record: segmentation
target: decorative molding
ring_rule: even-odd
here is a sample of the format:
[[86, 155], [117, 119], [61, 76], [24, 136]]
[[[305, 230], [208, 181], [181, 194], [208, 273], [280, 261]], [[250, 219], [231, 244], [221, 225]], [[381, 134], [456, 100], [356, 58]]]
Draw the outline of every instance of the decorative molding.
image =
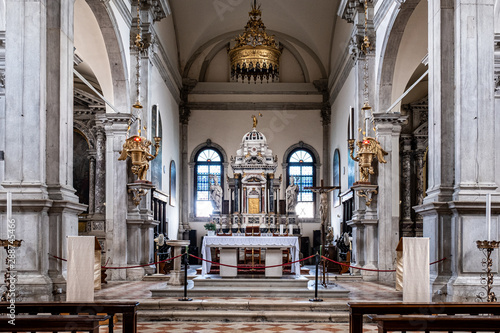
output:
[[348, 77], [355, 64], [355, 60], [350, 56], [348, 48], [345, 48], [343, 58], [344, 60], [343, 65], [339, 66], [333, 76], [332, 82], [332, 86], [329, 99], [330, 103], [333, 104], [338, 96]]
[[124, 0], [113, 0], [113, 2], [117, 8], [119, 13], [130, 30], [132, 19], [132, 15], [129, 7], [125, 4]]
[[74, 66], [77, 66], [83, 62], [83, 61], [76, 53], [75, 51], [73, 57], [73, 62]]
[[152, 53], [151, 60], [153, 64], [158, 70], [164, 82], [167, 86], [172, 95], [178, 104], [181, 101], [180, 90], [183, 84], [181, 76], [179, 72], [170, 60], [162, 44], [158, 42], [160, 40], [157, 36], [156, 31], [152, 27], [151, 32], [153, 45], [151, 51]]
[[[377, 30], [383, 20], [389, 11], [390, 8], [392, 7], [394, 2], [398, 3], [400, 2], [404, 2], [407, 0], [382, 0], [382, 4], [378, 7], [377, 11], [374, 15], [373, 21], [375, 30]], [[399, 5], [398, 9], [401, 6]]]
[[495, 95], [500, 95], [500, 34], [498, 33], [497, 32], [494, 36], [494, 69]]
[[263, 110], [321, 110], [323, 107], [323, 103], [317, 102], [306, 102], [302, 103], [298, 102], [291, 103], [285, 102], [272, 102], [268, 103], [264, 102], [258, 102], [256, 103], [250, 102], [191, 102], [186, 104], [186, 107], [192, 110], [256, 110], [254, 109]]
[[[353, 23], [357, 12], [361, 6], [362, 6], [363, 2], [362, 0], [342, 0], [339, 6], [339, 8], [337, 12], [337, 15], [344, 19], [349, 23]], [[371, 2], [371, 0], [367, 1]]]

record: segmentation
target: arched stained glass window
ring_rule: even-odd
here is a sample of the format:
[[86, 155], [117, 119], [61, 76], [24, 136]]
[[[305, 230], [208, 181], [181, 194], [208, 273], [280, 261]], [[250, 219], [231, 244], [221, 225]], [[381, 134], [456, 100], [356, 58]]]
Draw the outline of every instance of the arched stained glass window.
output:
[[209, 217], [213, 210], [212, 203], [210, 199], [210, 175], [217, 176], [220, 185], [222, 186], [222, 163], [221, 154], [216, 150], [212, 148], [208, 148], [200, 151], [196, 157], [195, 174], [195, 213], [197, 217]]
[[294, 177], [295, 184], [297, 184], [299, 188], [299, 192], [297, 198], [296, 212], [299, 217], [304, 218], [314, 218], [314, 195], [312, 191], [303, 188], [314, 186], [315, 182], [315, 169], [314, 160], [311, 153], [304, 149], [299, 149], [294, 151], [289, 155], [288, 164], [288, 173], [289, 177]]

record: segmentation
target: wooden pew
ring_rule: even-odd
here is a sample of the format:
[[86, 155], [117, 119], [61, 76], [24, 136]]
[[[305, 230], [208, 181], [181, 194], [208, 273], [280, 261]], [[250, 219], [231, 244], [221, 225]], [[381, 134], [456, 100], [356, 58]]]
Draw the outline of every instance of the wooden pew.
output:
[[[109, 326], [109, 333], [113, 333], [113, 316], [118, 313], [123, 313], [123, 333], [137, 333], [137, 308], [140, 302], [130, 301], [123, 301], [121, 302], [15, 302], [15, 310], [16, 314], [45, 314], [49, 313], [53, 315], [58, 315], [62, 313], [69, 313], [73, 315], [85, 313], [86, 314], [95, 315], [104, 313], [110, 315]], [[11, 304], [7, 302], [0, 302], [0, 313], [9, 313], [10, 309], [6, 308]]]
[[379, 333], [385, 333], [389, 331], [423, 331], [427, 332], [436, 331], [468, 331], [475, 332], [488, 331], [490, 332], [496, 328], [495, 332], [497, 333], [500, 326], [500, 316], [481, 316], [459, 315], [383, 315], [370, 315], [369, 317], [377, 323]]
[[374, 315], [435, 315], [441, 314], [452, 315], [459, 314], [480, 315], [478, 314], [500, 315], [500, 303], [487, 303], [465, 302], [461, 303], [455, 302], [431, 303], [414, 303], [392, 302], [348, 302], [350, 314], [349, 321], [350, 333], [362, 333], [363, 329], [363, 315], [373, 314]]
[[99, 321], [105, 320], [111, 317], [109, 315], [99, 316], [91, 315], [79, 316], [71, 315], [66, 316], [54, 315], [16, 315], [14, 322], [15, 326], [9, 323], [12, 319], [8, 317], [0, 316], [0, 332], [52, 332], [83, 331], [93, 333], [99, 333]]

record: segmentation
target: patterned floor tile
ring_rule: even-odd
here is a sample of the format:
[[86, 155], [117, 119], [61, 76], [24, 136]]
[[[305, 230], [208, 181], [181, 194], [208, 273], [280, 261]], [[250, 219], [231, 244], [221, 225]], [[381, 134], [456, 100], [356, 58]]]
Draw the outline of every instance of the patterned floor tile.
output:
[[[239, 322], [235, 323], [208, 323], [178, 322], [156, 322], [154, 323], [140, 323], [138, 326], [138, 333], [162, 333], [166, 332], [185, 333], [239, 333], [253, 332], [258, 333], [273, 332], [286, 333], [316, 333], [325, 332], [344, 333], [348, 332], [348, 323], [254, 323], [243, 323]], [[372, 324], [364, 324], [364, 333], [377, 333], [376, 326]], [[122, 333], [121, 326], [117, 325], [114, 333]], [[108, 333], [108, 328], [101, 328], [100, 333]]]

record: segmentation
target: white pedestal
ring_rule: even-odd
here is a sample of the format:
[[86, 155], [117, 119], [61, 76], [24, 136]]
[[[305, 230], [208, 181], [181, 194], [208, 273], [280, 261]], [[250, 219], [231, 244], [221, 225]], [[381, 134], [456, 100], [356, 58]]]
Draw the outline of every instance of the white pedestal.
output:
[[[281, 248], [267, 248], [266, 251], [266, 257], [265, 261], [267, 266], [281, 265], [283, 257]], [[281, 266], [277, 266], [279, 267], [266, 268], [265, 271], [265, 276], [268, 277], [281, 277], [282, 275], [282, 271], [283, 267]]]
[[[228, 265], [237, 266], [238, 253], [238, 249], [236, 248], [221, 248], [220, 253], [220, 263]], [[236, 277], [237, 275], [237, 268], [229, 267], [220, 265], [220, 273], [221, 277]]]
[[[168, 285], [179, 286], [184, 284], [184, 277], [183, 273], [181, 269], [181, 260], [184, 257], [179, 257], [174, 260], [173, 269], [170, 273], [170, 278], [168, 282]], [[170, 240], [165, 243], [171, 246], [174, 248], [173, 255], [174, 257], [180, 255], [183, 247], [188, 246], [191, 242], [188, 240]]]

